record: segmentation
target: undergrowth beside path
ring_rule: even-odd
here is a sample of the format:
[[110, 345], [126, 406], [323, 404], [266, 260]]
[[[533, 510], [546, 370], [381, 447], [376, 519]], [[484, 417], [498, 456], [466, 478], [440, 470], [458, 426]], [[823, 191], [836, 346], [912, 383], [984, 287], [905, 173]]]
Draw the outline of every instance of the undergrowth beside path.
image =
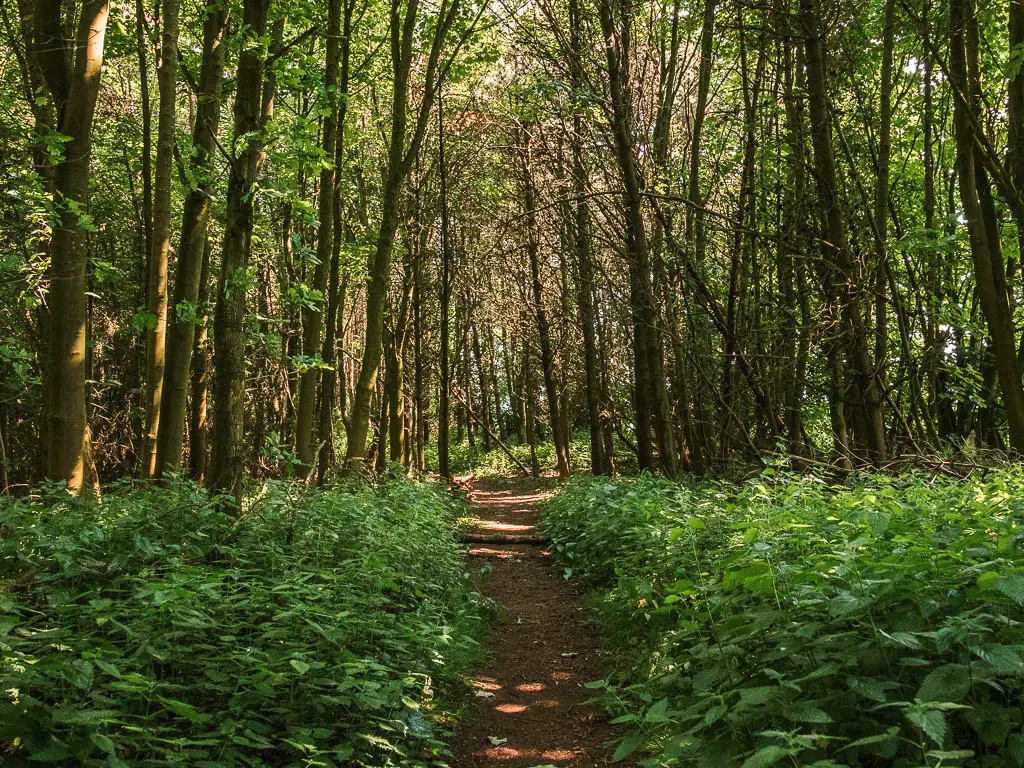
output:
[[864, 477], [847, 487], [831, 487], [817, 479], [767, 475], [740, 487], [670, 482], [645, 476], [634, 480], [576, 478], [543, 507], [544, 524], [568, 573], [590, 585], [606, 636], [619, 652], [616, 672], [594, 686], [624, 727], [617, 758], [646, 756], [643, 766], [880, 766], [962, 766], [999, 768], [1024, 765], [1021, 697], [1024, 603], [1024, 473], [1013, 468], [962, 482], [917, 476]]
[[445, 755], [437, 701], [446, 687], [477, 658], [481, 623], [480, 598], [467, 583], [453, 525], [465, 507], [436, 485], [398, 481], [359, 491], [309, 491], [294, 484], [274, 484], [238, 520], [222, 514], [215, 499], [187, 484], [115, 491], [100, 505], [59, 494], [38, 502], [3, 500], [0, 520], [0, 762], [42, 761], [72, 765], [305, 766], [426, 766]]

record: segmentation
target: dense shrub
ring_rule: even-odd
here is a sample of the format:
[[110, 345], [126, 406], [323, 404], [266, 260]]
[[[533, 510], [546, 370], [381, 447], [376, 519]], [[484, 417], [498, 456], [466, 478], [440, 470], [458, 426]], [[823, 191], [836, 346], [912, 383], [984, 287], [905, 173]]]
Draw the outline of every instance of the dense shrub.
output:
[[833, 488], [817, 480], [767, 476], [738, 488], [670, 482], [646, 477], [632, 481], [576, 479], [544, 507], [544, 526], [568, 571], [591, 585], [609, 641], [618, 648], [621, 663], [608, 680], [594, 684], [628, 730], [617, 756], [648, 750], [644, 765], [761, 766], [773, 765], [1016, 766], [1024, 764], [1021, 697], [1024, 602], [1024, 472], [1007, 469], [965, 482], [918, 477], [866, 477], [848, 487]]
[[0, 513], [0, 762], [46, 761], [85, 765], [325, 765], [410, 766], [431, 764], [444, 749], [435, 710], [437, 693], [475, 656], [480, 602], [465, 580], [452, 524], [462, 508], [437, 486], [402, 481], [352, 493], [308, 491], [296, 485], [274, 484], [238, 519], [224, 515], [210, 496], [186, 484], [109, 493], [102, 505], [55, 495], [46, 503], [7, 500]]

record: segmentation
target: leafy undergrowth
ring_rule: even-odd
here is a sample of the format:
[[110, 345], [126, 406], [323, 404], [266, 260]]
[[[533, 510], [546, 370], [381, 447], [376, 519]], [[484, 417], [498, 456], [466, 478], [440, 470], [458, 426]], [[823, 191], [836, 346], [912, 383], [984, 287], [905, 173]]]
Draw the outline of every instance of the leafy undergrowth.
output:
[[54, 494], [47, 502], [4, 501], [0, 520], [0, 762], [45, 761], [79, 765], [178, 765], [199, 766], [294, 765], [416, 766], [433, 764], [445, 754], [438, 696], [477, 656], [481, 601], [465, 579], [453, 525], [462, 508], [436, 485], [395, 482], [355, 492], [302, 490], [298, 485], [274, 484], [239, 520], [222, 514], [215, 499], [188, 485], [127, 490], [108, 495], [102, 506]]
[[[474, 473], [482, 477], [494, 477], [513, 476], [522, 472], [505, 451], [495, 447], [486, 452], [479, 441], [474, 447], [464, 442], [460, 444], [452, 443], [450, 447], [450, 462], [455, 475]], [[577, 432], [569, 443], [569, 456], [570, 464], [574, 470], [590, 468], [590, 433]], [[538, 462], [542, 474], [551, 474], [556, 471], [557, 459], [553, 443], [543, 442], [537, 445]], [[505, 444], [515, 457], [529, 469], [531, 462], [530, 449], [528, 444], [515, 443], [511, 438]], [[636, 465], [631, 455], [623, 448], [619, 458], [619, 465], [624, 472]], [[437, 466], [436, 446], [432, 445], [427, 448], [427, 464], [433, 467]]]
[[544, 523], [568, 572], [591, 585], [607, 638], [619, 651], [617, 669], [608, 680], [593, 684], [627, 730], [616, 757], [647, 755], [641, 765], [761, 766], [1024, 766], [1021, 688], [1024, 646], [1024, 471], [1000, 470], [970, 481], [867, 477], [840, 489], [817, 480], [767, 476], [737, 488], [711, 484], [689, 485], [645, 477], [636, 480], [576, 479], [543, 507]]

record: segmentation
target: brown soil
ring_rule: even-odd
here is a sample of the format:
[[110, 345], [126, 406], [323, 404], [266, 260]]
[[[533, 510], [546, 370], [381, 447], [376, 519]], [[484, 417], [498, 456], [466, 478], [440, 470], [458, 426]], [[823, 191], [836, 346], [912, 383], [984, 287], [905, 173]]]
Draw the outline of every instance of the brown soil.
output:
[[[596, 707], [584, 703], [596, 693], [583, 685], [601, 677], [599, 642], [580, 605], [580, 595], [574, 584], [563, 579], [544, 545], [524, 543], [495, 544], [483, 542], [470, 548], [471, 569], [492, 568], [481, 590], [501, 604], [503, 610], [488, 639], [489, 661], [474, 683], [476, 689], [454, 745], [453, 768], [557, 766], [561, 768], [588, 768], [609, 764], [611, 751], [604, 746], [614, 735]], [[551, 489], [550, 481], [503, 479], [474, 481], [469, 487], [477, 521], [469, 534], [519, 536], [536, 534], [537, 504]]]

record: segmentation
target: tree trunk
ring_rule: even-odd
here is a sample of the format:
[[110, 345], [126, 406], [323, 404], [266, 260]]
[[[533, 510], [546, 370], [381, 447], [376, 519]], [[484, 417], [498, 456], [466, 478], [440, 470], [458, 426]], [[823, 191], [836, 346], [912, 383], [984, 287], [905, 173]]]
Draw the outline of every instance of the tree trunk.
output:
[[539, 336], [542, 372], [552, 431], [552, 439], [555, 447], [557, 472], [561, 479], [569, 476], [568, 448], [563, 439], [558, 391], [555, 379], [554, 360], [549, 323], [543, 300], [542, 281], [539, 262], [539, 236], [536, 215], [536, 195], [533, 178], [532, 137], [527, 127], [521, 131], [522, 150], [521, 163], [527, 241], [526, 246], [530, 272], [533, 303], [533, 312]]
[[822, 208], [824, 257], [828, 300], [835, 303], [837, 319], [841, 321], [843, 344], [850, 369], [854, 375], [853, 390], [856, 397], [855, 407], [864, 432], [860, 437], [864, 440], [870, 463], [878, 465], [886, 460], [886, 451], [881, 391], [867, 345], [867, 331], [859, 304], [858, 277], [847, 238], [840, 200], [827, 99], [824, 46], [820, 26], [820, 11], [817, 0], [800, 0], [801, 14], [806, 36], [808, 104], [814, 151], [814, 162]]
[[54, 169], [54, 203], [57, 209], [51, 238], [50, 293], [51, 316], [48, 369], [49, 374], [47, 415], [48, 429], [47, 474], [51, 479], [64, 481], [72, 494], [80, 495], [84, 488], [88, 446], [86, 408], [86, 351], [88, 231], [88, 209], [92, 128], [103, 63], [105, 35], [109, 12], [109, 0], [86, 0], [82, 5], [72, 56], [63, 35], [63, 18], [61, 2], [37, 3], [34, 9], [34, 39], [31, 43], [57, 111], [59, 131], [67, 138], [61, 159]]
[[986, 225], [982, 194], [989, 194], [987, 175], [980, 165], [976, 145], [975, 126], [980, 124], [976, 79], [969, 74], [977, 69], [977, 34], [972, 32], [974, 10], [972, 0], [950, 0], [950, 84], [954, 92], [954, 118], [957, 174], [961, 201], [969, 235], [977, 289], [988, 330], [992, 355], [1006, 410], [1011, 446], [1016, 453], [1024, 453], [1024, 390], [1017, 358], [1013, 324], [1007, 297], [1004, 268], [998, 238], [991, 240], [992, 227]]
[[171, 200], [173, 164], [176, 145], [176, 117], [179, 14], [179, 0], [164, 0], [162, 4], [161, 52], [157, 70], [159, 97], [156, 168], [154, 187], [152, 238], [148, 272], [146, 358], [145, 415], [142, 472], [146, 478], [157, 474], [157, 445], [164, 384], [168, 314], [167, 285], [171, 230]]
[[398, 0], [392, 0], [389, 32], [392, 69], [392, 119], [381, 204], [381, 218], [375, 250], [370, 263], [365, 315], [366, 321], [362, 362], [353, 397], [351, 421], [349, 425], [346, 465], [360, 464], [365, 455], [372, 396], [381, 360], [384, 313], [395, 236], [398, 226], [400, 198], [413, 162], [419, 151], [443, 73], [439, 67], [441, 48], [460, 10], [460, 0], [444, 0], [439, 8], [424, 72], [424, 82], [418, 115], [407, 148], [408, 108], [414, 37], [417, 33], [419, 17], [419, 0], [407, 0], [404, 18], [400, 12], [402, 3]]
[[207, 235], [200, 260], [200, 275], [196, 306], [197, 317], [194, 342], [194, 349], [189, 352], [193, 362], [190, 369], [191, 385], [191, 419], [189, 427], [189, 467], [193, 479], [200, 485], [205, 485], [209, 453], [208, 448], [210, 427], [209, 408], [210, 370], [209, 341], [209, 295], [211, 244]]
[[[320, 303], [314, 306], [308, 304], [303, 307], [303, 355], [309, 359], [320, 357], [322, 350], [321, 335], [325, 304], [330, 301], [328, 290], [333, 258], [334, 195], [336, 167], [334, 162], [325, 162], [320, 170], [316, 259], [312, 288], [323, 297]], [[341, 28], [341, 0], [331, 0], [328, 4], [328, 28], [326, 38], [326, 66], [323, 89], [331, 101], [323, 121], [321, 146], [325, 158], [335, 158], [338, 129], [338, 106], [334, 92], [338, 83]], [[299, 462], [297, 470], [300, 477], [305, 477], [312, 469], [317, 454], [313, 427], [314, 423], [317, 387], [321, 378], [321, 368], [314, 364], [307, 367], [300, 375], [296, 421], [296, 455]]]
[[636, 165], [633, 140], [633, 111], [629, 80], [633, 7], [624, 7], [633, 0], [622, 0], [617, 4], [620, 18], [616, 24], [610, 0], [600, 0], [599, 7], [601, 26], [606, 42], [606, 56], [611, 97], [611, 114], [614, 151], [623, 187], [623, 207], [625, 216], [626, 252], [630, 275], [630, 307], [633, 332], [633, 368], [635, 384], [634, 407], [639, 467], [654, 472], [656, 465], [651, 436], [652, 426], [656, 432], [660, 460], [665, 473], [671, 476], [677, 473], [677, 462], [664, 382], [661, 346], [657, 328], [658, 321], [652, 284], [650, 256], [643, 214], [641, 182]]
[[890, 280], [888, 258], [888, 231], [890, 187], [892, 96], [895, 0], [886, 0], [884, 9], [879, 116], [879, 134], [874, 207], [875, 267], [875, 347], [874, 360], [879, 388], [884, 388], [888, 338], [888, 306], [886, 298]]
[[440, 222], [441, 279], [440, 292], [440, 363], [438, 433], [439, 474], [446, 479], [452, 479], [449, 454], [451, 376], [450, 321], [451, 287], [451, 265], [447, 192], [447, 170], [445, 162], [445, 137], [443, 107], [443, 90], [439, 85], [437, 99], [438, 105], [438, 153], [441, 213]]
[[221, 115], [221, 85], [224, 67], [224, 36], [227, 25], [227, 8], [218, 6], [210, 11], [204, 22], [203, 62], [198, 86], [196, 114], [192, 137], [192, 163], [189, 175], [195, 179], [195, 186], [185, 197], [174, 287], [174, 305], [169, 317], [166, 366], [159, 426], [156, 471], [158, 476], [168, 469], [176, 468], [181, 461], [190, 373], [197, 326], [205, 322], [199, 296], [204, 287], [201, 278], [205, 253], [209, 246], [208, 231], [211, 212], [212, 162]]
[[244, 0], [242, 21], [248, 42], [239, 57], [234, 113], [234, 142], [243, 142], [232, 159], [228, 186], [225, 230], [214, 322], [214, 390], [215, 412], [209, 486], [227, 493], [240, 502], [247, 454], [244, 432], [245, 402], [245, 333], [246, 293], [249, 281], [248, 270], [254, 215], [253, 190], [262, 143], [260, 124], [264, 61], [256, 41], [266, 33], [269, 0]]

